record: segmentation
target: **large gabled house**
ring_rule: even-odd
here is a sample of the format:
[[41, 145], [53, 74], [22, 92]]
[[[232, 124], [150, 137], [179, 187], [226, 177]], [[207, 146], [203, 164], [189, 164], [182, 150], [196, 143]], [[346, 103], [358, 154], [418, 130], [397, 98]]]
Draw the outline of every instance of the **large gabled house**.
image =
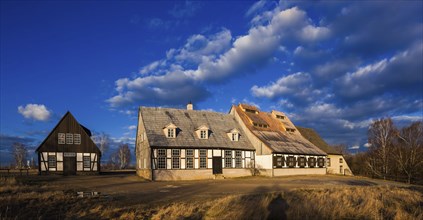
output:
[[325, 142], [316, 131], [310, 128], [306, 128], [297, 126], [297, 128], [302, 135], [304, 137], [316, 146], [328, 154], [326, 163], [327, 173], [331, 174], [352, 175], [354, 175], [353, 174], [348, 165], [342, 153], [332, 147]]
[[156, 108], [140, 107], [138, 114], [138, 126], [136, 138], [136, 155], [137, 161], [136, 166], [138, 175], [151, 180], [178, 180], [209, 179], [225, 177], [233, 177], [248, 176], [252, 175], [250, 168], [255, 166], [255, 150], [251, 143], [235, 119], [233, 115], [207, 111], [201, 111], [193, 110], [192, 104], [188, 104], [186, 109]]
[[256, 168], [260, 170], [261, 175], [274, 176], [292, 175], [313, 174], [326, 174], [326, 162], [327, 153], [323, 151], [302, 136], [294, 125], [284, 113], [274, 110], [270, 113], [260, 111], [257, 107], [246, 104], [241, 104], [237, 105], [233, 105], [229, 113], [234, 116], [249, 140], [255, 149], [256, 154], [255, 158]]
[[51, 173], [67, 175], [86, 174], [97, 174], [100, 170], [100, 164], [101, 152], [91, 138], [91, 131], [77, 122], [72, 114], [68, 111], [61, 119], [58, 123], [36, 150], [38, 155], [39, 169], [39, 174], [47, 174]]

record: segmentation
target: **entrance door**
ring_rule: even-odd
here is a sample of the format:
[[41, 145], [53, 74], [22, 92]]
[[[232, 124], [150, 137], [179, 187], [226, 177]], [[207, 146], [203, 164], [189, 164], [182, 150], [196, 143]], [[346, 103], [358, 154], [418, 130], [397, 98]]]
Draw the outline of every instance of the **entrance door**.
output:
[[213, 169], [213, 174], [222, 174], [222, 157], [213, 157], [212, 161]]
[[76, 175], [76, 157], [64, 157], [64, 162], [63, 160], [64, 166], [63, 164], [64, 175]]

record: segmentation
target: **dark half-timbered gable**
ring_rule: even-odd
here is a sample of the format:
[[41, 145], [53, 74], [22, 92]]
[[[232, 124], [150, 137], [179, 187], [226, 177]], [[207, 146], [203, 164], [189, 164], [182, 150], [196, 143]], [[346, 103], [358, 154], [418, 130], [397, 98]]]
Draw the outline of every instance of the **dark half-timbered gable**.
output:
[[238, 105], [233, 105], [230, 112], [239, 123], [242, 129], [256, 150], [256, 166], [260, 171], [262, 175], [273, 176], [292, 175], [315, 174], [326, 174], [325, 162], [327, 154], [312, 143], [303, 137], [294, 125], [284, 113], [274, 110], [270, 113], [260, 111], [257, 107], [246, 104], [240, 104]]
[[255, 155], [253, 147], [232, 115], [225, 114], [214, 112], [192, 110], [192, 104], [188, 104], [187, 109], [155, 108], [140, 107], [136, 143], [137, 174], [145, 178], [153, 180], [176, 180], [199, 179], [210, 179], [218, 177], [231, 177], [248, 176], [252, 175], [250, 167], [254, 167]]
[[91, 131], [78, 123], [78, 122], [70, 112], [67, 112], [47, 137], [36, 150], [38, 155], [39, 167], [39, 173], [42, 174], [54, 173], [67, 175], [84, 174], [94, 174], [100, 172], [100, 164], [101, 152], [91, 138]]
[[327, 173], [331, 174], [352, 175], [354, 175], [353, 174], [348, 165], [341, 152], [340, 152], [329, 145], [324, 141], [316, 131], [310, 128], [306, 128], [297, 126], [296, 127], [303, 137], [310, 141], [312, 143], [319, 148], [327, 153], [328, 155], [326, 159], [326, 163]]

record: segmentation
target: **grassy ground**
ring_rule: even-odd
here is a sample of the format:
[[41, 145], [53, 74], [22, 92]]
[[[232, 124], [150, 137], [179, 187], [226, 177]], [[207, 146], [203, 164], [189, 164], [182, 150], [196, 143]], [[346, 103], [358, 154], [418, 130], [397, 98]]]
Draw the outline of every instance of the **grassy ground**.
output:
[[274, 192], [263, 193], [255, 192], [246, 194], [213, 196], [200, 202], [188, 199], [176, 202], [161, 203], [160, 205], [153, 205], [144, 203], [129, 205], [123, 202], [125, 198], [117, 196], [104, 196], [85, 198], [78, 198], [75, 192], [64, 187], [52, 187], [44, 183], [18, 180], [13, 177], [1, 177], [0, 182], [0, 219], [74, 219], [78, 218], [93, 219], [241, 219], [423, 219], [423, 193], [421, 187], [409, 187], [390, 185], [368, 185], [364, 186], [354, 185], [325, 186], [313, 185], [303, 188], [284, 189]]

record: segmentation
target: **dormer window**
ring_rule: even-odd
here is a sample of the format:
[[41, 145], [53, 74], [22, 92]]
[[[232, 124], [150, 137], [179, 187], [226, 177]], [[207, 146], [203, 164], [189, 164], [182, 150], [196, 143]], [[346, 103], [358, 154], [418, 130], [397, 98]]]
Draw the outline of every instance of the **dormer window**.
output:
[[202, 139], [206, 139], [207, 137], [207, 131], [205, 130], [201, 130], [200, 133], [200, 138]]
[[232, 141], [238, 141], [238, 135], [240, 134], [236, 133], [232, 133]]
[[286, 131], [292, 133], [296, 132], [295, 131], [295, 129], [291, 128], [286, 128]]
[[280, 115], [276, 115], [277, 120], [278, 119], [283, 119], [281, 120], [285, 119], [285, 116]]
[[262, 124], [253, 122], [253, 126], [263, 128], [268, 128], [269, 126], [265, 124]]
[[167, 137], [170, 138], [174, 138], [175, 136], [175, 130], [172, 128], [168, 128], [170, 129], [166, 129], [168, 130]]
[[177, 126], [172, 123], [171, 123], [167, 125], [163, 128], [163, 131], [166, 137], [169, 138], [176, 138], [177, 132], [176, 134], [177, 128]]
[[239, 136], [240, 136], [239, 132], [236, 128], [231, 130], [227, 133], [231, 141], [237, 141], [239, 140]]
[[207, 126], [203, 125], [199, 127], [196, 130], [197, 136], [201, 139], [208, 139], [209, 135], [209, 128]]

